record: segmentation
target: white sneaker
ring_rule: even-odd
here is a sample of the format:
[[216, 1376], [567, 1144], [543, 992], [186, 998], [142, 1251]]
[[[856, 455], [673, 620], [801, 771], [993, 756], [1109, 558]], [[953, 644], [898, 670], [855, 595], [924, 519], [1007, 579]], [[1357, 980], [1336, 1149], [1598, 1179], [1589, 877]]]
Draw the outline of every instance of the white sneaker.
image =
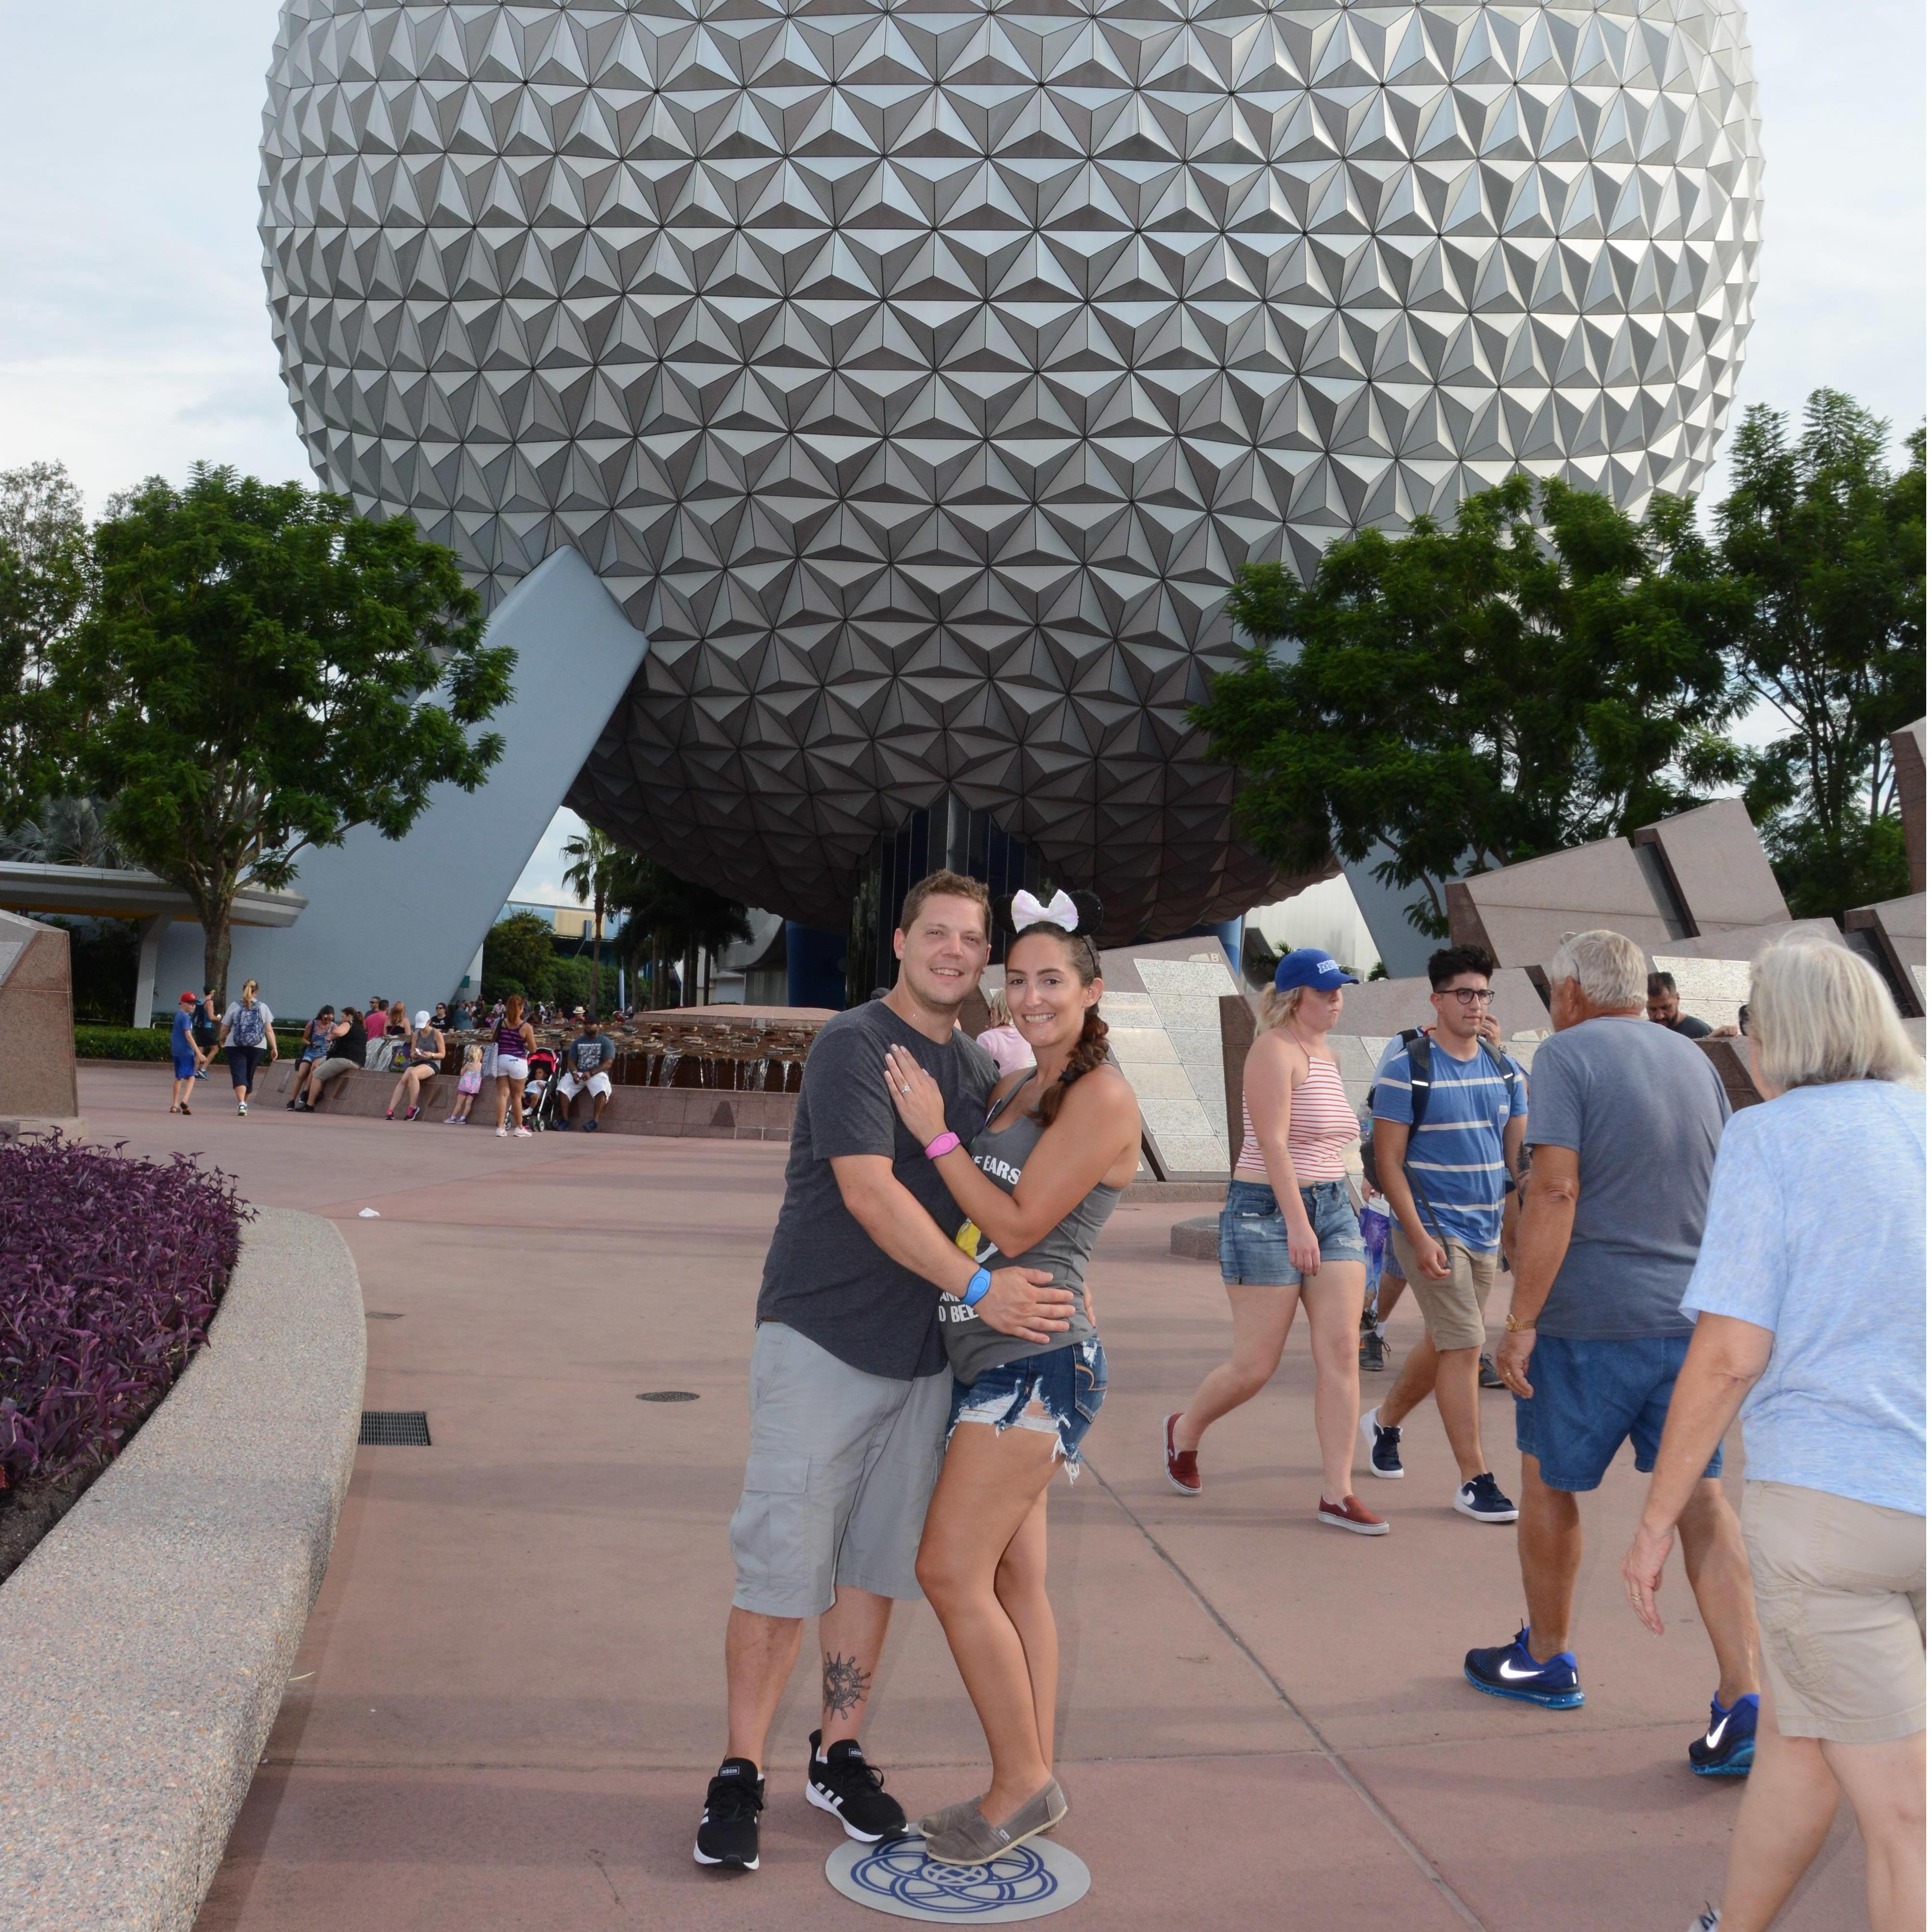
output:
[[532, 1138], [531, 1130], [527, 1128], [520, 1126], [514, 1130], [512, 1138]]
[[1721, 1922], [1720, 1910], [1707, 1904], [1693, 1922], [1688, 1932], [1717, 1932]]
[[500, 1126], [496, 1131], [496, 1136], [499, 1138], [508, 1138], [508, 1130], [505, 1127]]
[[245, 1117], [248, 1111], [247, 1101], [244, 1100], [238, 1102], [238, 1116]]

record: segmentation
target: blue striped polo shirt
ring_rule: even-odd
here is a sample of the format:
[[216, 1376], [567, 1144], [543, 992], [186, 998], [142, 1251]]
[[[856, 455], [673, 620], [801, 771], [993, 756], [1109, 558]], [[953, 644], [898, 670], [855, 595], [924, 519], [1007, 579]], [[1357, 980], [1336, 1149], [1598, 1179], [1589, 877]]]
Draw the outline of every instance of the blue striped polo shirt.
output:
[[[1503, 1154], [1503, 1130], [1508, 1118], [1527, 1112], [1526, 1076], [1520, 1064], [1505, 1054], [1504, 1062], [1516, 1074], [1513, 1108], [1509, 1086], [1490, 1054], [1480, 1049], [1467, 1062], [1450, 1055], [1430, 1040], [1431, 1089], [1421, 1128], [1411, 1136], [1406, 1163], [1424, 1228], [1482, 1254], [1498, 1248], [1507, 1172]], [[1376, 1117], [1408, 1124], [1413, 1120], [1408, 1047], [1398, 1037], [1383, 1054], [1371, 1100]]]

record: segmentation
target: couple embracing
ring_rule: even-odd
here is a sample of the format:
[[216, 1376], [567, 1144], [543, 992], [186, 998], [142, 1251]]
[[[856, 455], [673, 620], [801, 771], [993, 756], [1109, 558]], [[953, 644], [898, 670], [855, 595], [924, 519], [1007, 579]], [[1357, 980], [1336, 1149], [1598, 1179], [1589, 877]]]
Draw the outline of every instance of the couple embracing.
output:
[[728, 1753], [710, 1784], [694, 1852], [700, 1864], [756, 1869], [768, 1730], [800, 1651], [804, 1619], [818, 1619], [822, 1724], [811, 1736], [804, 1796], [862, 1843], [899, 1835], [908, 1820], [857, 1742], [895, 1599], [928, 1598], [986, 1734], [993, 1768], [987, 1790], [916, 1822], [932, 1858], [977, 1864], [1060, 1822], [1067, 1804], [1052, 1768], [1058, 1647], [1046, 1586], [1046, 1496], [1057, 1463], [1077, 1474], [1082, 1440], [1106, 1391], [1106, 1363], [1084, 1287], [1093, 1241], [1138, 1166], [1141, 1129], [1132, 1091], [1107, 1058], [1093, 904], [1018, 895], [1005, 971], [1007, 1004], [1035, 1064], [1005, 1076], [957, 1023], [988, 961], [992, 920], [984, 886], [944, 871], [912, 886], [893, 939], [899, 972], [891, 993], [828, 1022], [813, 1043], [790, 1142], [784, 1202], [765, 1263], [750, 1370], [751, 1442], [742, 1493], [730, 1527], [736, 1582], [727, 1630]]

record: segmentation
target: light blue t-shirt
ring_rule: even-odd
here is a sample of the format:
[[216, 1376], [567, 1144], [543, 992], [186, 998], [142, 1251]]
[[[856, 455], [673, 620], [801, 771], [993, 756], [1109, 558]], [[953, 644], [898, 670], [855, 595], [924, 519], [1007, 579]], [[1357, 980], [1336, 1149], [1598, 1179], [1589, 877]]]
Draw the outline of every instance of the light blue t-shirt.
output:
[[1682, 1303], [1684, 1312], [1730, 1316], [1773, 1331], [1770, 1364], [1742, 1406], [1747, 1478], [1816, 1490], [1924, 1516], [1925, 1514], [1926, 1104], [1923, 1094], [1895, 1083], [1864, 1081], [1798, 1088], [1735, 1117], [1720, 1141], [1701, 1252]]
[[[1514, 1060], [1481, 1048], [1468, 1061], [1458, 1060], [1430, 1040], [1430, 1088], [1421, 1128], [1411, 1136], [1405, 1159], [1424, 1227], [1480, 1255], [1498, 1250], [1508, 1176], [1503, 1150], [1503, 1131], [1508, 1120], [1527, 1112], [1526, 1076]], [[1414, 1118], [1408, 1047], [1398, 1036], [1382, 1056], [1370, 1102], [1374, 1116], [1408, 1126]]]

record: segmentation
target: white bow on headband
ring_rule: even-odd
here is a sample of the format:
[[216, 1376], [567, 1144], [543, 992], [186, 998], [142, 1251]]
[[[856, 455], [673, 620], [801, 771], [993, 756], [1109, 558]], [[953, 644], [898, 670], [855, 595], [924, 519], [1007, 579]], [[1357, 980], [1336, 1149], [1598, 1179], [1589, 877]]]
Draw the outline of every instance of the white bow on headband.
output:
[[1044, 906], [1029, 892], [1023, 889], [1015, 894], [1011, 908], [1013, 926], [1016, 933], [1038, 923], [1052, 923], [1072, 934], [1076, 931], [1079, 920], [1077, 909], [1065, 890], [1056, 891], [1051, 901]]

